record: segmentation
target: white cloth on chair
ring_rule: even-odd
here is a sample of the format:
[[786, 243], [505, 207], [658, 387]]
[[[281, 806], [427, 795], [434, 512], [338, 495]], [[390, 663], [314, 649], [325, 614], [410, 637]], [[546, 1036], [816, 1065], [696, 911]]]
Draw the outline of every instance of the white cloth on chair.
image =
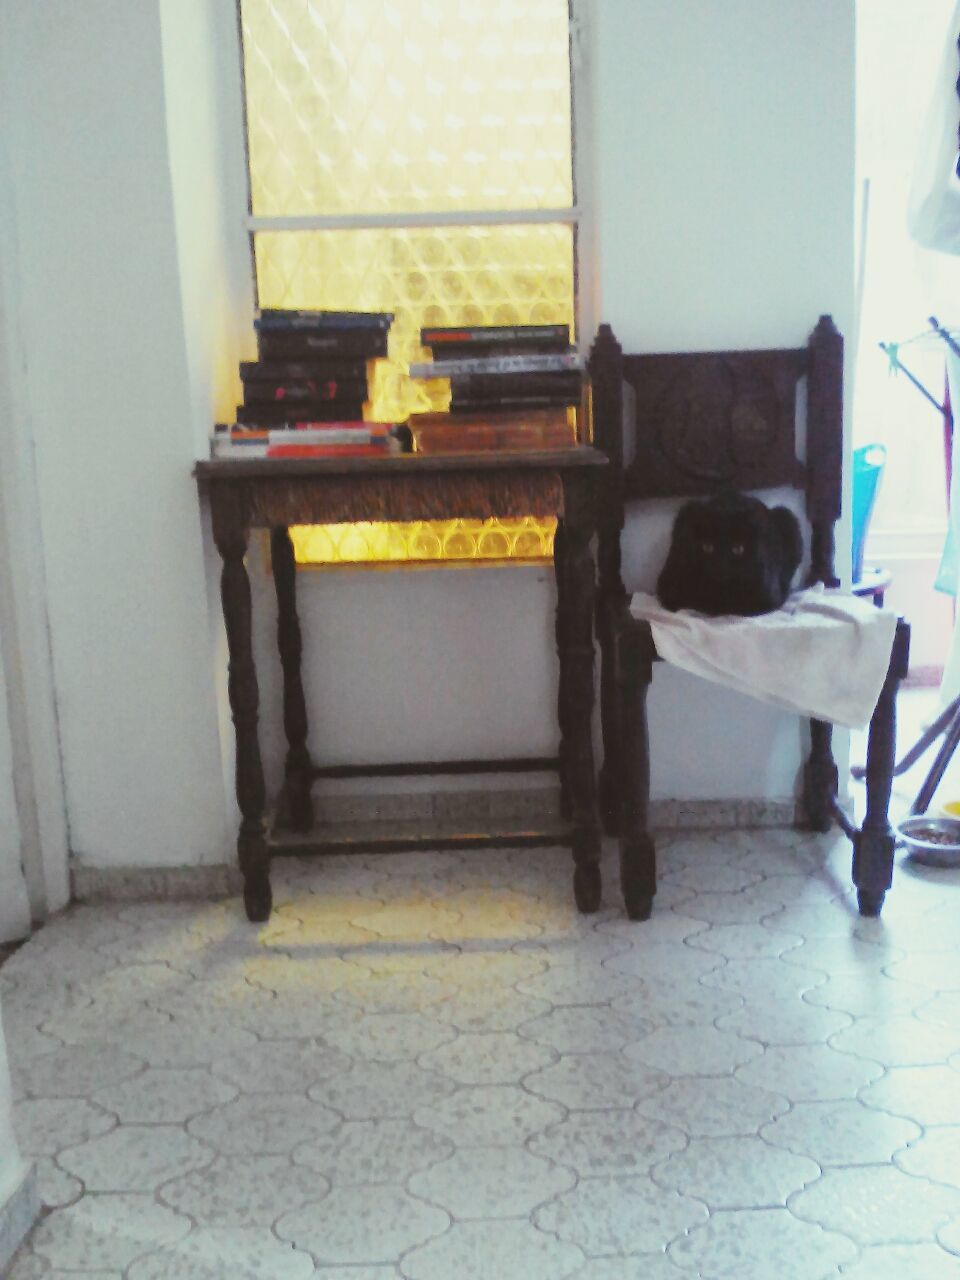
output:
[[863, 728], [872, 716], [888, 669], [897, 622], [897, 615], [842, 591], [817, 586], [792, 594], [780, 610], [754, 617], [727, 616], [710, 617], [688, 610], [669, 612], [651, 595], [636, 593], [629, 604], [632, 616], [649, 621], [658, 655], [670, 664], [763, 701], [817, 719], [852, 728]]

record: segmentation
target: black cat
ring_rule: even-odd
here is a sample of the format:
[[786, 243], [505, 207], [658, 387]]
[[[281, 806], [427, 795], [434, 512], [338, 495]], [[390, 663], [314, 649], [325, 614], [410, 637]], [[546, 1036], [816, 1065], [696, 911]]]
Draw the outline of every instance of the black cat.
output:
[[667, 610], [691, 609], [712, 616], [729, 614], [752, 616], [776, 610], [785, 602], [802, 556], [802, 535], [798, 519], [785, 507], [768, 508], [761, 500], [733, 491], [706, 500], [686, 502], [675, 517], [667, 560], [657, 582], [657, 598]]

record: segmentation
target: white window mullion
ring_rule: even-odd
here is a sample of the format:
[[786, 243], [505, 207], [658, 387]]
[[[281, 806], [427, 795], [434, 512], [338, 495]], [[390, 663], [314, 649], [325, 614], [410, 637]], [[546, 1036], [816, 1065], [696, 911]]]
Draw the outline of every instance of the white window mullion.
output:
[[453, 211], [370, 214], [265, 216], [248, 215], [246, 223], [248, 231], [290, 231], [388, 229], [479, 225], [483, 226], [560, 223], [577, 225], [581, 213], [577, 206], [553, 209], [524, 209]]

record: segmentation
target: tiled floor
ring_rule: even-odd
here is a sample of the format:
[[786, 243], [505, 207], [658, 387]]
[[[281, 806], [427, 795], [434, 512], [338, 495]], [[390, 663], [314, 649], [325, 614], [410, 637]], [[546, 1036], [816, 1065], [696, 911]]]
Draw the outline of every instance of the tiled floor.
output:
[[747, 1280], [944, 1280], [960, 1276], [960, 872], [922, 870], [902, 861], [881, 922], [857, 917], [849, 886], [849, 845], [841, 838], [772, 832], [669, 836], [661, 841], [662, 880], [652, 920], [632, 925], [622, 916], [611, 845], [602, 913], [579, 918], [572, 907], [566, 851], [409, 855], [277, 865], [279, 907], [269, 927], [247, 926], [236, 903], [77, 908], [41, 931], [0, 970], [0, 993], [16, 1093], [15, 1125], [24, 1151], [38, 1166], [47, 1212], [13, 1265], [8, 1280], [298, 1280], [312, 1276], [335, 1280], [677, 1280], [681, 1277]]

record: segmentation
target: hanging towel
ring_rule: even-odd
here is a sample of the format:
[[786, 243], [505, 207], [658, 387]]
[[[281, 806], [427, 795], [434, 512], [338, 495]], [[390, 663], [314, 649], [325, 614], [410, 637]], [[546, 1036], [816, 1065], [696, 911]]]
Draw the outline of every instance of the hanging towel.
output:
[[872, 716], [887, 672], [897, 623], [896, 614], [839, 590], [826, 589], [819, 585], [791, 595], [780, 610], [754, 617], [727, 616], [710, 617], [688, 610], [669, 612], [651, 595], [636, 593], [630, 604], [632, 616], [650, 622], [657, 653], [668, 663], [773, 705], [849, 728], [863, 728]]

